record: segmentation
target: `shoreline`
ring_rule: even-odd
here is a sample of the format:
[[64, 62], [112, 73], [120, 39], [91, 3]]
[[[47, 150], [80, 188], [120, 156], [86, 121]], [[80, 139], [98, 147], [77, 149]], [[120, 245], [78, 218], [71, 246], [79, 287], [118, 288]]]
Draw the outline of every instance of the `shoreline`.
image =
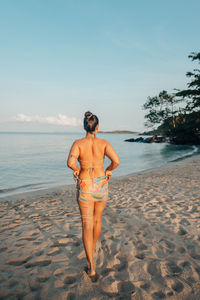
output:
[[186, 159], [162, 166], [153, 170], [147, 170], [110, 181], [109, 189], [109, 199], [102, 217], [102, 231], [96, 247], [95, 256], [96, 269], [100, 276], [97, 283], [93, 284], [83, 270], [86, 263], [86, 258], [82, 242], [81, 221], [74, 188], [57, 191], [33, 196], [29, 198], [25, 196], [15, 201], [5, 201], [1, 202], [0, 257], [0, 273], [1, 277], [0, 286], [0, 299], [20, 298], [25, 300], [36, 299], [92, 299], [104, 300], [105, 298], [143, 300], [171, 299], [175, 300], [200, 299], [200, 206], [199, 197], [200, 155], [196, 155]]
[[[41, 189], [31, 191], [27, 191], [16, 193], [15, 193], [8, 195], [2, 195], [0, 198], [0, 203], [6, 201], [14, 201], [19, 200], [22, 198], [26, 197], [29, 199], [36, 196], [41, 196], [57, 192], [60, 192], [64, 190], [75, 190], [75, 183], [71, 183], [73, 184], [57, 185]], [[163, 165], [136, 172], [130, 173], [126, 175], [118, 176], [113, 177], [115, 178], [111, 178], [111, 182], [119, 181], [133, 176], [142, 174], [147, 172], [147, 173], [155, 170], [164, 168], [173, 164], [177, 162], [183, 162], [193, 158], [194, 157], [200, 155], [200, 146], [197, 151], [192, 154], [190, 154], [162, 164]]]

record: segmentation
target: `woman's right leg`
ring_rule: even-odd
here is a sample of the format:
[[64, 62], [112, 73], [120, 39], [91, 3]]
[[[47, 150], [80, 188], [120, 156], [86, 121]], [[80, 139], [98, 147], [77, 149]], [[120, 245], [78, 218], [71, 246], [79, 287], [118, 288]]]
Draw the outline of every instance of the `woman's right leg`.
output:
[[87, 258], [88, 262], [88, 266], [90, 270], [90, 274], [93, 275], [95, 274], [95, 268], [93, 258], [93, 218], [94, 206], [94, 202], [92, 202], [81, 200], [79, 199], [78, 201], [81, 215], [82, 219], [82, 234], [83, 242]]

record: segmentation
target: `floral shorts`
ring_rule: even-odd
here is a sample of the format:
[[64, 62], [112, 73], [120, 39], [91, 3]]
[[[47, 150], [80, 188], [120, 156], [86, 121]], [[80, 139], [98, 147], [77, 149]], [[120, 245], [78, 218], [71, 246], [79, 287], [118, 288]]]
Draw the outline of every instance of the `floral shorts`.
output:
[[79, 191], [79, 195], [78, 200], [81, 200], [87, 202], [103, 201], [107, 201], [108, 197], [108, 184], [107, 177], [105, 176], [100, 176], [102, 177], [98, 177], [84, 180], [79, 180], [79, 182], [77, 186]]

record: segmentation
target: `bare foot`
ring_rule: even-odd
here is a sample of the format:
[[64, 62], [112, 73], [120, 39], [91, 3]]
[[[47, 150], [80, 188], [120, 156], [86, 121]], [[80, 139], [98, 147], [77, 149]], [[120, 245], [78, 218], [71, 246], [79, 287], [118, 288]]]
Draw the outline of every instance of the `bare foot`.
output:
[[99, 274], [98, 273], [94, 273], [93, 275], [90, 274], [88, 275], [91, 280], [93, 283], [98, 281], [99, 277]]
[[87, 265], [85, 267], [84, 265], [84, 270], [88, 275], [90, 273], [90, 269]]

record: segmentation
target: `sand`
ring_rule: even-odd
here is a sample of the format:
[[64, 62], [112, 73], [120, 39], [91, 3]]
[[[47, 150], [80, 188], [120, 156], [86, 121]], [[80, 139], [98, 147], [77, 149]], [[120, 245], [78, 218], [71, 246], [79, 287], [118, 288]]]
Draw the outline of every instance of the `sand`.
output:
[[79, 211], [75, 197], [75, 189], [67, 187], [58, 191], [30, 197], [25, 194], [19, 199], [11, 201], [5, 199], [1, 202], [0, 217], [1, 224], [0, 231], [0, 299], [23, 299], [27, 300], [38, 299], [134, 299], [178, 299], [185, 300], [200, 299], [200, 169], [200, 154], [188, 159], [172, 163], [157, 169], [140, 173], [110, 181], [110, 196], [102, 220], [102, 232], [96, 248], [95, 259], [97, 272], [101, 275], [97, 283], [92, 283], [83, 269], [86, 264], [86, 260], [81, 237], [81, 223]]

